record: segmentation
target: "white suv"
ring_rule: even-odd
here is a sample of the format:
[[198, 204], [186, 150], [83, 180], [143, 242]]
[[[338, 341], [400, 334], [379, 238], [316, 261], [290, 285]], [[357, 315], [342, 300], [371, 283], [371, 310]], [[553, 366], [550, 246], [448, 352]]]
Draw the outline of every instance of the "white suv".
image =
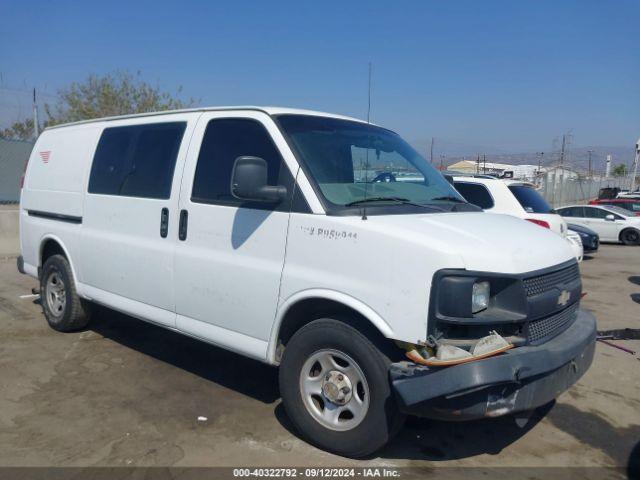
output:
[[528, 183], [514, 180], [503, 180], [484, 175], [472, 176], [459, 176], [453, 173], [453, 183], [455, 187], [469, 202], [478, 206], [487, 212], [507, 214], [527, 220], [540, 226], [547, 228], [564, 237], [567, 231], [567, 224], [560, 215], [556, 214], [546, 201], [536, 190], [534, 186]]
[[[395, 132], [354, 119], [329, 114], [280, 108], [208, 108], [94, 120], [46, 129], [38, 138], [27, 167], [20, 207], [21, 247], [18, 269], [38, 279], [46, 321], [57, 331], [71, 331], [87, 327], [92, 303], [99, 303], [141, 319], [279, 367], [279, 384], [284, 406], [293, 424], [310, 442], [341, 455], [364, 456], [382, 447], [400, 427], [405, 413], [457, 420], [490, 417], [531, 409], [550, 401], [584, 374], [593, 359], [596, 332], [594, 316], [580, 308], [581, 281], [578, 267], [567, 242], [539, 227], [508, 216], [488, 214], [464, 201], [448, 182]], [[487, 355], [485, 338], [500, 340], [505, 344], [489, 359], [468, 358], [456, 366], [427, 366], [451, 350], [468, 356]]]
[[528, 183], [514, 180], [502, 180], [486, 175], [480, 175], [458, 176], [454, 174], [453, 181], [455, 188], [464, 196], [466, 200], [482, 208], [487, 212], [507, 214], [518, 217], [548, 229], [558, 234], [567, 240], [574, 252], [576, 258], [580, 263], [583, 258], [583, 247], [579, 236], [574, 232], [569, 232], [567, 225], [563, 218], [554, 211], [536, 190], [534, 186]]

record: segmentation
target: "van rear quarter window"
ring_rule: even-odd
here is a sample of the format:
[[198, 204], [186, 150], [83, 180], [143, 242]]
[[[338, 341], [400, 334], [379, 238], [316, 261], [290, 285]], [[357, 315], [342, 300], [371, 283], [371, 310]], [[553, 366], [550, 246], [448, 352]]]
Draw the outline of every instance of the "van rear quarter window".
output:
[[170, 198], [172, 180], [177, 156], [186, 126], [185, 122], [171, 122], [106, 128], [101, 135], [93, 160], [88, 189], [89, 193], [162, 199]]

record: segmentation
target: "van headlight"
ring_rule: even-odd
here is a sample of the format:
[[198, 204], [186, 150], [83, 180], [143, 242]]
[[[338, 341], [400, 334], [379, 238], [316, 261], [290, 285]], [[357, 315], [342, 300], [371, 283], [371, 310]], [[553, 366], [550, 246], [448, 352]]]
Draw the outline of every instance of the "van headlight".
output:
[[490, 295], [490, 285], [488, 281], [483, 281], [479, 282], [474, 282], [472, 289], [471, 309], [474, 314], [479, 312], [488, 308]]

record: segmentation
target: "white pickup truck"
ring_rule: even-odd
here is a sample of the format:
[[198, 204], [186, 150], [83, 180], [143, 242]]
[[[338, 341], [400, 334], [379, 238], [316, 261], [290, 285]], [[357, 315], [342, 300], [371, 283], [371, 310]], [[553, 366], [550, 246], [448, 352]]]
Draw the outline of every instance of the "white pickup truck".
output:
[[[38, 138], [26, 170], [20, 205], [21, 247], [18, 269], [38, 279], [45, 317], [56, 331], [73, 331], [87, 326], [93, 302], [279, 367], [281, 396], [293, 424], [309, 442], [342, 455], [359, 457], [381, 448], [400, 427], [406, 413], [455, 420], [502, 415], [532, 409], [550, 401], [580, 378], [592, 362], [596, 332], [594, 317], [580, 308], [581, 281], [577, 263], [566, 241], [546, 229], [510, 216], [486, 213], [463, 200], [453, 187], [395, 132], [354, 119], [316, 112], [278, 108], [207, 108], [93, 120], [48, 128]], [[473, 358], [481, 339], [491, 334], [510, 349], [483, 359]], [[437, 362], [455, 351], [453, 366]], [[461, 352], [470, 358], [457, 362]]]

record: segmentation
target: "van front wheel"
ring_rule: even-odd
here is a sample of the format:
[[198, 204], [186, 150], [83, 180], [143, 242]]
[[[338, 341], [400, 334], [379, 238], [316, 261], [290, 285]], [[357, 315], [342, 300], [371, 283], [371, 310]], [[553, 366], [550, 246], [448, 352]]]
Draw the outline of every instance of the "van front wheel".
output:
[[290, 339], [284, 351], [279, 374], [280, 391], [285, 409], [293, 424], [307, 441], [325, 450], [349, 457], [361, 457], [371, 454], [386, 444], [399, 429], [404, 418], [398, 409], [392, 394], [388, 376], [389, 360], [360, 332], [342, 322], [331, 319], [320, 319], [312, 322], [301, 329]]
[[89, 320], [89, 313], [88, 304], [80, 299], [76, 292], [72, 271], [66, 258], [58, 254], [48, 258], [43, 266], [40, 281], [40, 299], [45, 316], [49, 325], [57, 331], [66, 332], [78, 330], [85, 327]]

